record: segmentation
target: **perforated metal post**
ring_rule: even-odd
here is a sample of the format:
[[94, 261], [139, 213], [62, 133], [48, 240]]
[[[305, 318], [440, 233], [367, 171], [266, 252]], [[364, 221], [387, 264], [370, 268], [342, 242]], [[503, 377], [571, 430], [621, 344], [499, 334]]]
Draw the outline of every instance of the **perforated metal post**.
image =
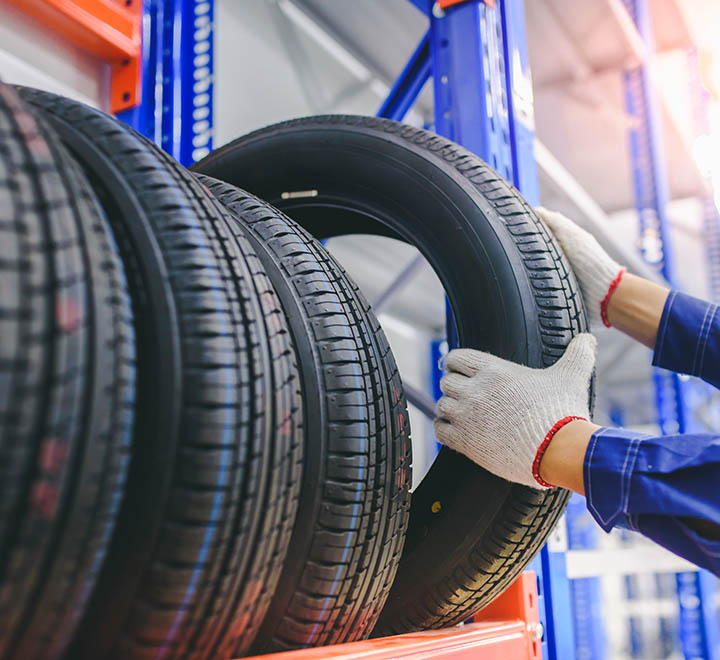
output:
[[476, 0], [470, 0], [446, 10], [434, 9], [431, 13], [430, 39], [435, 103], [435, 129], [437, 133], [457, 142], [480, 156], [508, 180], [513, 180], [513, 164], [507, 95], [502, 2], [493, 9]]
[[[654, 62], [654, 42], [647, 0], [622, 0], [646, 46], [647, 55], [641, 66], [625, 74], [627, 111], [639, 121], [629, 135], [634, 178], [636, 203], [640, 219], [641, 249], [646, 262], [660, 271], [671, 285], [676, 281], [672, 245], [668, 232], [666, 209], [668, 194], [658, 103], [652, 81]], [[710, 595], [707, 591], [707, 583], [699, 572], [677, 574], [677, 585], [680, 616], [680, 634], [684, 657], [688, 659], [717, 658], [717, 649], [711, 649], [712, 636], [716, 635], [717, 622], [708, 628], [709, 617], [705, 615]], [[690, 421], [690, 411], [687, 402], [686, 384], [675, 374], [659, 370], [653, 372], [659, 425], [663, 434], [682, 433], [687, 429]]]
[[212, 149], [213, 109], [213, 32], [214, 0], [165, 0], [163, 58], [162, 147], [182, 164], [187, 166], [207, 155]]
[[[586, 660], [604, 660], [606, 656], [606, 640], [603, 617], [603, 603], [600, 577], [585, 577], [571, 580], [572, 611], [575, 633], [575, 649], [577, 657]], [[568, 541], [569, 550], [587, 550], [597, 548], [597, 536], [600, 531], [587, 509], [585, 499], [577, 494], [573, 494], [566, 510]]]
[[[435, 102], [435, 130], [479, 155], [497, 171], [516, 185], [531, 204], [538, 203], [537, 174], [532, 147], [534, 134], [532, 92], [525, 38], [524, 10], [521, 0], [501, 0], [493, 4], [471, 0], [443, 9], [436, 4], [430, 9], [430, 45]], [[544, 658], [570, 660], [575, 657], [569, 585], [565, 570], [564, 519], [558, 526], [560, 539], [545, 547], [533, 566], [538, 574], [539, 607], [545, 632], [543, 646]], [[448, 339], [452, 348], [454, 325], [448, 312]], [[413, 0], [417, 6], [422, 6], [421, 0]]]
[[162, 126], [156, 111], [162, 102], [158, 82], [162, 77], [163, 61], [162, 54], [163, 24], [162, 16], [164, 3], [159, 0], [146, 0], [143, 4], [142, 37], [141, 66], [141, 99], [138, 105], [130, 109], [117, 113], [117, 118], [126, 123], [139, 132], [160, 145], [162, 138]]
[[[514, 183], [532, 205], [539, 202], [537, 174], [533, 151], [534, 128], [532, 90], [525, 35], [524, 11], [522, 0], [500, 0], [494, 3], [468, 0], [444, 9], [429, 0], [411, 0], [430, 20], [429, 42], [435, 101], [435, 129], [437, 133], [461, 144], [481, 157], [503, 176]], [[544, 658], [571, 660], [575, 657], [569, 584], [565, 568], [564, 519], [553, 541], [543, 549], [533, 565], [538, 575], [539, 608], [545, 633], [543, 641]], [[381, 116], [397, 116], [400, 111], [405, 112], [416, 96], [418, 72], [425, 72], [423, 60], [424, 47], [422, 43], [416, 50], [381, 110]], [[457, 332], [449, 305], [445, 314], [449, 348], [457, 346]]]
[[[655, 268], [672, 284], [675, 280], [674, 259], [668, 233], [668, 224], [666, 208], [668, 198], [664, 151], [661, 136], [661, 128], [658, 104], [650, 78], [652, 74], [654, 45], [646, 0], [623, 0], [625, 6], [647, 46], [647, 58], [641, 66], [625, 73], [626, 102], [628, 113], [637, 119], [637, 123], [629, 135], [636, 204], [639, 216], [642, 256], [649, 265]], [[685, 430], [687, 415], [682, 385], [677, 375], [655, 369], [654, 378], [659, 424], [663, 433], [676, 433]]]
[[142, 101], [138, 106], [119, 114], [118, 118], [153, 140], [182, 164], [189, 165], [207, 155], [212, 148], [213, 110], [213, 20], [214, 0], [145, 0], [143, 7], [142, 82]]
[[[499, 8], [491, 9], [478, 0], [470, 0], [444, 11], [436, 2], [430, 12], [430, 49], [432, 64], [435, 110], [435, 132], [462, 145], [480, 156], [508, 180], [513, 180], [513, 156], [510, 141], [510, 131], [507, 96], [502, 14]], [[447, 303], [446, 308], [446, 326], [450, 349], [458, 346], [457, 331], [452, 311]]]

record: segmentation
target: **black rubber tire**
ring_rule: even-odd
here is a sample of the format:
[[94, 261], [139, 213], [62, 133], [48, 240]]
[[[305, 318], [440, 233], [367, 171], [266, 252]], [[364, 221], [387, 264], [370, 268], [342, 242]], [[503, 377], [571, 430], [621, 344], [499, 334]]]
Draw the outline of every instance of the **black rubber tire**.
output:
[[0, 658], [57, 658], [63, 653], [87, 605], [117, 519], [118, 503], [125, 485], [133, 425], [135, 374], [132, 316], [125, 278], [114, 240], [86, 179], [54, 136], [32, 114], [11, 88], [0, 84], [0, 365]]
[[407, 410], [397, 367], [385, 336], [368, 304], [353, 282], [322, 246], [290, 219], [255, 197], [229, 185], [199, 175], [202, 181], [238, 218], [237, 230], [245, 233], [253, 245], [282, 301], [299, 357], [306, 424], [305, 467], [298, 516], [291, 542], [292, 550], [285, 563], [275, 594], [252, 650], [256, 653], [357, 640], [368, 637], [386, 600], [402, 550], [408, 521], [411, 450]]
[[[560, 357], [573, 336], [587, 329], [585, 315], [575, 278], [553, 238], [517, 191], [478, 157], [435, 134], [387, 120], [366, 117], [326, 116], [289, 121], [262, 129], [222, 147], [195, 165], [195, 170], [245, 188], [282, 209], [318, 238], [354, 233], [379, 234], [402, 239], [416, 246], [434, 268], [445, 288], [455, 316], [461, 346], [481, 349], [533, 367], [548, 366]], [[538, 552], [564, 509], [569, 493], [559, 489], [540, 491], [503, 481], [450, 450], [443, 448], [427, 475], [413, 494], [408, 538], [396, 579], [374, 635], [448, 626], [463, 621], [502, 592]]]
[[89, 174], [117, 236], [127, 269], [138, 328], [138, 418], [128, 488], [106, 565], [68, 657], [74, 658], [227, 658], [250, 643], [252, 604], [262, 586], [257, 580], [283, 557], [294, 519], [301, 469], [300, 405], [292, 351], [277, 301], [247, 243], [232, 238], [228, 230], [229, 213], [182, 167], [134, 131], [105, 114], [64, 98], [24, 88], [21, 96], [43, 112], [59, 136]]

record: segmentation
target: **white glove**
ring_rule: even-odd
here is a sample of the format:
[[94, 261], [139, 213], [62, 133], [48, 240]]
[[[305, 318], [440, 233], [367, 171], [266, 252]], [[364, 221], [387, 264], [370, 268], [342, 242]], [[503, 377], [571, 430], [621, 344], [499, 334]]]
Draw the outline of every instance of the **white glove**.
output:
[[534, 210], [551, 230], [567, 257], [579, 283], [591, 324], [595, 327], [601, 323], [610, 328], [610, 323], [607, 316], [607, 305], [625, 270], [607, 254], [592, 235], [561, 214], [549, 211], [541, 206]]
[[532, 369], [473, 349], [457, 349], [450, 352], [446, 360], [447, 373], [439, 384], [444, 394], [437, 403], [437, 417], [434, 424], [435, 435], [440, 442], [463, 454], [489, 471], [505, 479], [540, 489], [552, 486], [539, 479], [539, 467], [543, 453], [556, 431], [570, 421], [579, 418], [589, 420], [589, 386], [595, 362], [596, 339], [591, 334], [583, 333], [572, 340], [563, 356], [553, 366], [543, 369]]

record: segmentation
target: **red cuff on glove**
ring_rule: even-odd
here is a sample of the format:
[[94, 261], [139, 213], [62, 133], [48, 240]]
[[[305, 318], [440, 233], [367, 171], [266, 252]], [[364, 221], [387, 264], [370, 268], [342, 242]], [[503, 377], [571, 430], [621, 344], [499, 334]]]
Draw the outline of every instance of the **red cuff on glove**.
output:
[[601, 316], [603, 323], [606, 327], [610, 328], [611, 324], [609, 320], [607, 310], [610, 299], [619, 285], [622, 278], [626, 271], [626, 269], [622, 268], [616, 277], [612, 282], [605, 297], [601, 303]]
[[540, 463], [549, 444], [557, 432], [571, 421], [578, 420], [589, 421], [585, 418], [580, 416], [567, 416], [559, 421], [551, 428], [538, 448], [535, 458], [533, 462], [532, 471], [533, 476], [538, 483], [545, 487], [556, 487], [552, 484], [548, 483], [541, 478], [539, 472]]

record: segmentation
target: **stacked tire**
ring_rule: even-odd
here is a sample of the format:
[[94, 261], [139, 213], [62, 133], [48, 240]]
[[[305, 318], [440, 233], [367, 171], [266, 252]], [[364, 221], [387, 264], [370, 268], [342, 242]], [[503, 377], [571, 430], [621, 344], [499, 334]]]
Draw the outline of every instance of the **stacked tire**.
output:
[[[384, 119], [335, 115], [288, 121], [251, 133], [213, 152], [191, 169], [246, 188], [285, 212], [318, 239], [350, 234], [374, 234], [402, 240], [416, 247], [433, 268], [444, 287], [453, 313], [460, 346], [482, 350], [535, 368], [554, 364], [574, 336], [588, 328], [578, 284], [555, 240], [514, 187], [474, 154], [433, 133]], [[502, 480], [444, 447], [413, 494], [405, 550], [388, 600], [373, 634], [381, 635], [448, 626], [465, 621], [507, 588], [543, 545], [565, 507], [569, 493], [561, 489], [540, 491]]]
[[[419, 246], [438, 272], [453, 305], [461, 342], [536, 366], [551, 364], [586, 323], [574, 279], [552, 239], [517, 193], [478, 159], [439, 137], [391, 122], [347, 117], [315, 118], [271, 127], [220, 149], [189, 172], [128, 126], [82, 104], [38, 90], [0, 86], [0, 616], [0, 658], [223, 659], [459, 623], [493, 599], [533, 557], [562, 511], [567, 494], [557, 490], [544, 493], [506, 483], [445, 449], [411, 499], [411, 441], [403, 384], [386, 338], [363, 293], [316, 238], [358, 231], [398, 236]], [[465, 238], [462, 260], [448, 252], [448, 226]], [[313, 189], [313, 197], [282, 193]], [[474, 272], [472, 291], [462, 284]]]

